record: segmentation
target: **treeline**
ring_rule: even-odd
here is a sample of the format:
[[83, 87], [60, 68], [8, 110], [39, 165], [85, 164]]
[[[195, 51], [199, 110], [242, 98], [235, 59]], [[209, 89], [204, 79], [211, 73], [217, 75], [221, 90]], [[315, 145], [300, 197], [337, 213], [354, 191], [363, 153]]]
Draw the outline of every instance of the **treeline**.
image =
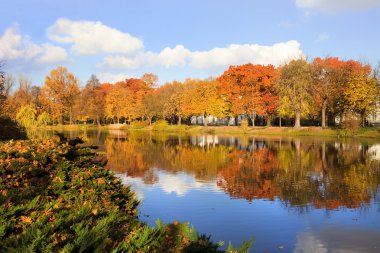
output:
[[147, 125], [162, 118], [173, 124], [191, 123], [191, 116], [202, 117], [203, 124], [208, 125], [208, 116], [224, 119], [223, 124], [235, 123], [234, 117], [246, 118], [251, 125], [281, 125], [284, 119], [296, 127], [301, 127], [301, 120], [324, 127], [340, 122], [357, 120], [364, 126], [369, 115], [376, 111], [379, 101], [379, 74], [369, 65], [353, 60], [342, 60], [338, 58], [329, 57], [324, 59], [316, 57], [311, 63], [304, 59], [294, 60], [282, 66], [248, 64], [230, 67], [219, 77], [202, 80], [198, 79], [188, 79], [183, 82], [174, 81], [158, 86], [158, 76], [151, 74], [145, 74], [140, 78], [132, 78], [112, 84], [108, 83], [100, 83], [96, 76], [92, 75], [84, 87], [80, 88], [76, 77], [62, 66], [52, 70], [46, 78], [42, 87], [33, 86], [27, 78], [22, 76], [18, 79], [19, 87], [12, 95], [9, 89], [16, 83], [12, 75], [3, 75], [0, 92], [1, 113], [20, 122], [23, 126], [86, 122], [97, 124], [122, 123]]

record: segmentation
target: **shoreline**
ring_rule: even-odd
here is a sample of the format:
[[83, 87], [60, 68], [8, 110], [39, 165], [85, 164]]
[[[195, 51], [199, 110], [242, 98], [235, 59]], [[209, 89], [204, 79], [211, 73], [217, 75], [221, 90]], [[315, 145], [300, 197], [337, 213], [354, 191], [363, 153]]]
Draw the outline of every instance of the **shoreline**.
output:
[[67, 131], [104, 130], [104, 131], [113, 130], [118, 130], [134, 132], [148, 132], [186, 134], [226, 134], [237, 135], [260, 136], [290, 136], [294, 137], [298, 136], [321, 137], [325, 137], [374, 138], [380, 138], [380, 127], [370, 127], [360, 128], [356, 134], [353, 134], [346, 130], [335, 127], [324, 128], [315, 126], [309, 127], [293, 128], [295, 127], [266, 127], [260, 126], [243, 128], [239, 126], [221, 126], [177, 125], [168, 125], [153, 124], [152, 126], [136, 127], [132, 125], [118, 124], [112, 124], [108, 125], [59, 125], [43, 127], [33, 127], [32, 130], [44, 130]]

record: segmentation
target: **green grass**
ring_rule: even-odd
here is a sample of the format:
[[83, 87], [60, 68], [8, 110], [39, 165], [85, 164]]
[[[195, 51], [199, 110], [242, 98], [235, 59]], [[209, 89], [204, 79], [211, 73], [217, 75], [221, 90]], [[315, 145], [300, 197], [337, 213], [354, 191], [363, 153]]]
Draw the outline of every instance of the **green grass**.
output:
[[41, 129], [61, 131], [74, 130], [99, 130], [117, 129], [131, 131], [151, 131], [169, 133], [175, 133], [182, 134], [180, 133], [199, 134], [226, 134], [241, 135], [264, 136], [312, 136], [335, 137], [352, 137], [375, 138], [380, 138], [380, 127], [368, 127], [360, 128], [357, 133], [353, 134], [349, 131], [335, 127], [322, 128], [320, 127], [302, 127], [298, 129], [291, 127], [266, 127], [258, 126], [254, 128], [250, 127], [245, 128], [238, 126], [212, 126], [186, 125], [168, 124], [167, 121], [161, 120], [154, 123], [150, 126], [145, 122], [141, 123], [137, 122], [131, 125], [126, 125], [122, 124], [118, 125], [105, 125], [101, 126], [93, 125], [66, 125], [50, 126]]

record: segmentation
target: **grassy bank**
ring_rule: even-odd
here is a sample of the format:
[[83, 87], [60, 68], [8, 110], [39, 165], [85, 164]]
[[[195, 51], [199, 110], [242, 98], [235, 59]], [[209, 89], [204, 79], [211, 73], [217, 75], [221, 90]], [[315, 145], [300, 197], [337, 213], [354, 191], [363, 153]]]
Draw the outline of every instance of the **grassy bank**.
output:
[[164, 121], [158, 121], [151, 126], [131, 125], [120, 124], [118, 125], [105, 125], [101, 126], [93, 125], [65, 125], [49, 126], [37, 129], [61, 131], [74, 131], [97, 130], [117, 130], [140, 131], [150, 131], [170, 133], [209, 134], [227, 134], [240, 135], [263, 136], [305, 136], [328, 137], [352, 137], [375, 138], [380, 138], [380, 127], [370, 127], [360, 128], [359, 130], [353, 131], [342, 129], [335, 127], [326, 128], [316, 127], [303, 127], [299, 128], [287, 127], [266, 127], [258, 126], [253, 128], [251, 127], [229, 126], [215, 126], [181, 125], [170, 125]]
[[[122, 185], [119, 179], [103, 167], [104, 162], [101, 158], [96, 156], [92, 147], [77, 146], [80, 140], [67, 141], [56, 139], [37, 141], [11, 141], [0, 145], [0, 252], [217, 252], [220, 245], [212, 243], [208, 236], [200, 236], [186, 223], [175, 222], [167, 225], [158, 222], [156, 227], [150, 227], [138, 219], [138, 202], [130, 188]], [[247, 242], [238, 251], [246, 252], [251, 242]], [[228, 250], [234, 250], [231, 246]]]

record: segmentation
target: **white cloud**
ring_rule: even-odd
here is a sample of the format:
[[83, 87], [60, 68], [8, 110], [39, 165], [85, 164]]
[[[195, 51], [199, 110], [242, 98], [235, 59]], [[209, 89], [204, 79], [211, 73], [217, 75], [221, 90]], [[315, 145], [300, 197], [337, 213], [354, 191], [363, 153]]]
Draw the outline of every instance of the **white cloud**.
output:
[[189, 66], [198, 69], [222, 69], [232, 65], [244, 64], [247, 63], [280, 65], [290, 60], [299, 58], [304, 56], [299, 43], [296, 41], [292, 40], [287, 42], [277, 43], [271, 46], [264, 46], [256, 44], [248, 44], [240, 45], [234, 44], [224, 48], [215, 48], [208, 51], [191, 51], [182, 45], [178, 45], [173, 48], [166, 47], [159, 53], [147, 52], [138, 54], [132, 57], [120, 55], [116, 55], [106, 56], [101, 66], [112, 68], [120, 68], [133, 69], [138, 68], [144, 65], [155, 66], [162, 66], [166, 68]]
[[293, 251], [294, 253], [307, 252], [324, 253], [328, 252], [326, 247], [323, 242], [310, 232], [303, 232], [297, 235], [297, 242]]
[[335, 11], [363, 9], [373, 7], [377, 5], [380, 5], [380, 0], [295, 0], [296, 5], [301, 8], [309, 9], [313, 9], [323, 11]]
[[39, 62], [43, 64], [53, 64], [57, 62], [63, 62], [67, 60], [68, 58], [68, 56], [66, 51], [64, 48], [56, 46], [49, 44], [44, 44], [43, 46], [44, 50], [44, 54], [37, 59], [37, 62]]
[[122, 73], [100, 72], [102, 73], [97, 74], [97, 78], [98, 77], [100, 82], [103, 83], [115, 83], [121, 81], [123, 81], [130, 78], [135, 78], [137, 77], [129, 74], [123, 73]]
[[186, 65], [186, 61], [191, 57], [191, 52], [182, 45], [177, 45], [177, 46], [173, 48], [167, 47], [162, 50], [159, 54], [155, 54], [150, 52], [147, 55], [148, 60], [147, 58], [148, 63], [153, 64], [159, 64], [167, 68], [180, 66], [184, 66]]
[[300, 48], [300, 44], [296, 41], [293, 40], [281, 43], [277, 43], [271, 46], [264, 46], [256, 44], [249, 44], [239, 45], [233, 44], [226, 48], [215, 48], [209, 51], [197, 51], [192, 54], [190, 65], [195, 68], [204, 68], [227, 67], [230, 65], [234, 65], [247, 63], [280, 65], [287, 61], [299, 58], [304, 56]]
[[41, 47], [31, 42], [29, 38], [26, 36], [23, 37], [19, 32], [16, 26], [14, 26], [5, 30], [5, 31], [2, 37], [0, 37], [0, 59], [10, 60], [14, 60], [22, 58], [26, 58], [28, 60], [32, 58], [41, 53], [42, 49]]
[[21, 35], [16, 25], [6, 29], [4, 33], [0, 38], [0, 59], [9, 62], [25, 63], [40, 64], [38, 65], [47, 64], [52, 64], [62, 62], [67, 60], [67, 54], [64, 48], [58, 47], [50, 44], [46, 44], [40, 45], [33, 43], [29, 37]]
[[89, 55], [101, 53], [120, 53], [127, 54], [134, 53], [143, 48], [143, 42], [139, 39], [134, 37], [127, 33], [124, 33], [116, 29], [107, 26], [100, 22], [86, 21], [72, 21], [68, 19], [58, 19], [47, 31], [47, 35], [49, 39], [57, 42], [73, 44], [72, 49], [76, 54]]
[[110, 55], [105, 57], [102, 64], [99, 65], [114, 69], [135, 69], [139, 68], [144, 64], [145, 60], [145, 56], [141, 54], [140, 54], [130, 57], [122, 55]]
[[212, 180], [207, 182], [200, 182], [196, 180], [194, 176], [183, 172], [179, 173], [171, 173], [163, 170], [155, 169], [154, 173], [158, 180], [152, 185], [148, 185], [140, 178], [134, 178], [130, 177], [126, 174], [117, 174], [115, 175], [122, 179], [122, 184], [130, 185], [134, 191], [138, 193], [138, 196], [144, 196], [144, 191], [148, 188], [160, 188], [163, 192], [168, 194], [173, 193], [180, 197], [185, 196], [189, 191], [197, 189], [206, 189], [219, 192], [221, 191], [216, 185], [216, 181]]

